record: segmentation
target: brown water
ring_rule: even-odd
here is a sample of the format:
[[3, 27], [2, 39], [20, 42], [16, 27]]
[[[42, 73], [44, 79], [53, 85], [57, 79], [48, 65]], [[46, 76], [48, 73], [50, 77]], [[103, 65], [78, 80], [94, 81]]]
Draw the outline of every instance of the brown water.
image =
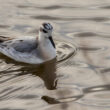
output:
[[110, 110], [110, 0], [0, 0], [0, 35], [12, 36], [27, 35], [37, 35], [39, 27], [42, 22], [49, 22], [53, 25], [54, 29], [54, 38], [56, 43], [57, 49], [57, 59], [54, 60], [41, 65], [30, 65], [26, 64], [18, 63], [0, 54], [0, 110], [74, 110]]

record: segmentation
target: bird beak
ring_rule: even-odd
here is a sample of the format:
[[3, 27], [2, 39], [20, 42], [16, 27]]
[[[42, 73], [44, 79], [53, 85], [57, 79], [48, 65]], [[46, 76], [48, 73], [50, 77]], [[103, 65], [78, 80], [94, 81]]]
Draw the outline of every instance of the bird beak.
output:
[[52, 36], [50, 36], [49, 39], [52, 44], [54, 48], [56, 48], [55, 45], [54, 41], [53, 40]]

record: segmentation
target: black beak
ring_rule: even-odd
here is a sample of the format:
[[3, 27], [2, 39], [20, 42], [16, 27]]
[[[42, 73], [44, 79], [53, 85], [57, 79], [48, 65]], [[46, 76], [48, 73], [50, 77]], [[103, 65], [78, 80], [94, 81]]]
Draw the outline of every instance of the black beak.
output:
[[51, 36], [50, 35], [49, 39], [52, 44], [54, 48], [56, 48], [55, 45], [55, 44]]

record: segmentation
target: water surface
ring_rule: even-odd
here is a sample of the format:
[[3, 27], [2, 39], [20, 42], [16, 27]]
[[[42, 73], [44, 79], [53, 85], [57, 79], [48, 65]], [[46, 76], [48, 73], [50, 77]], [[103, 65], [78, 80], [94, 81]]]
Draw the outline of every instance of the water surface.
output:
[[0, 110], [73, 110], [71, 109], [80, 110], [110, 110], [110, 47], [110, 0], [66, 0], [31, 0], [0, 0], [0, 35], [10, 36], [14, 37], [22, 35], [30, 35], [37, 36], [39, 27], [43, 22], [49, 22], [53, 25], [54, 29], [54, 34], [53, 36], [56, 44], [57, 54], [57, 58], [49, 62], [39, 65], [32, 65], [20, 63], [16, 62], [1, 54], [0, 55]]

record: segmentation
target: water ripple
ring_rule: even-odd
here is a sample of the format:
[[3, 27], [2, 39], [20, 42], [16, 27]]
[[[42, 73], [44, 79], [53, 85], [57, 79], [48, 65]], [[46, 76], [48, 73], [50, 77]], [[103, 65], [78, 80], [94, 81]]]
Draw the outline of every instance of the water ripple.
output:
[[0, 23], [0, 28], [9, 28], [11, 26], [5, 25], [1, 25]]
[[85, 96], [80, 100], [78, 101], [81, 103], [85, 104], [86, 105], [90, 105], [104, 107], [110, 107], [110, 96], [109, 98], [110, 94], [110, 91], [109, 93], [110, 89], [110, 85], [99, 85], [101, 86], [97, 86], [86, 88], [85, 87], [84, 92]]
[[56, 43], [57, 55], [57, 61], [60, 62], [70, 58], [72, 56], [76, 53], [76, 47], [73, 45], [68, 43], [62, 42], [57, 41]]
[[89, 17], [91, 18], [87, 17], [89, 18], [85, 17], [73, 17], [75, 16], [71, 17], [65, 17], [67, 16], [61, 17], [52, 16], [44, 15], [39, 15], [35, 16], [31, 16], [31, 18], [35, 19], [48, 20], [62, 20], [66, 21], [71, 20], [76, 20], [74, 21], [78, 20], [76, 21], [81, 20], [88, 21], [101, 22], [109, 21], [110, 19], [110, 18], [104, 17]]
[[31, 5], [33, 6], [29, 5], [19, 5], [16, 7], [21, 8], [33, 8], [40, 9], [49, 10], [53, 10], [58, 9], [56, 10], [64, 8], [72, 9], [77, 8], [79, 7], [72, 6], [68, 6], [58, 5], [44, 6], [37, 6]]
[[[4, 34], [9, 36], [13, 33], [14, 36], [19, 35], [36, 35], [38, 32], [38, 26], [43, 22], [51, 22], [54, 28], [54, 33], [56, 34], [55, 39], [57, 54], [57, 58], [51, 61], [38, 65], [31, 65], [17, 62], [7, 57], [0, 54], [0, 110], [37, 110], [35, 109], [41, 110], [47, 108], [47, 110], [52, 110], [56, 109], [63, 110], [69, 110], [73, 109], [75, 110], [79, 109], [90, 110], [110, 110], [110, 81], [109, 77], [110, 67], [110, 31], [109, 33], [110, 25], [110, 11], [109, 13], [110, 5], [110, 1], [108, 0], [103, 1], [99, 0], [84, 0], [86, 1], [78, 0], [68, 0], [70, 1], [62, 0], [61, 1], [55, 0], [54, 1], [48, 0], [45, 1], [27, 0], [18, 1], [14, 0], [0, 0], [0, 35]], [[55, 104], [54, 106], [51, 104]]]

